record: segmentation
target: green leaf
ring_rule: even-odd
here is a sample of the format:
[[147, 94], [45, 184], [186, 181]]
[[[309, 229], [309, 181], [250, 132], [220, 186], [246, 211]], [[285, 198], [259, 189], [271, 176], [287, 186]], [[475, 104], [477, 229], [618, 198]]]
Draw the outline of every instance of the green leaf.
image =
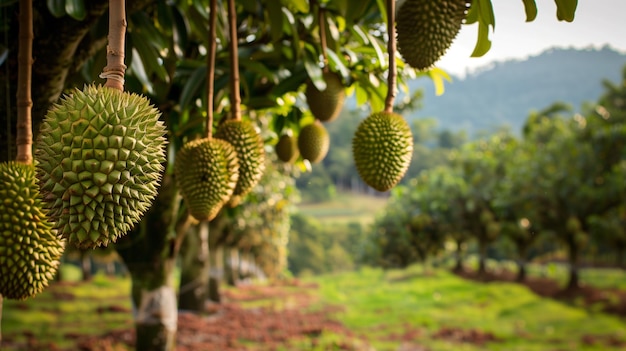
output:
[[318, 90], [322, 91], [326, 89], [326, 84], [322, 76], [322, 70], [319, 65], [319, 61], [317, 55], [314, 48], [312, 48], [311, 44], [306, 43], [305, 46], [308, 49], [304, 51], [307, 53], [304, 56], [304, 66], [306, 70], [309, 77]]
[[489, 39], [489, 31], [488, 26], [479, 21], [477, 42], [473, 52], [472, 51], [471, 57], [480, 57], [489, 51], [491, 46], [491, 42]]
[[180, 96], [179, 103], [183, 110], [187, 109], [192, 100], [198, 96], [198, 92], [206, 81], [207, 70], [206, 66], [201, 66], [196, 69], [186, 81]]
[[283, 15], [281, 3], [276, 1], [270, 1], [267, 7], [267, 12], [268, 20], [270, 24], [270, 32], [272, 40], [275, 42], [281, 39], [283, 34]]
[[65, 0], [48, 0], [46, 1], [48, 9], [53, 16], [58, 18], [63, 16], [66, 14], [65, 5]]
[[66, 0], [65, 3], [65, 10], [68, 15], [73, 18], [80, 21], [86, 18], [86, 11], [85, 7], [84, 2], [83, 0]]
[[291, 9], [295, 9], [297, 11], [304, 13], [308, 13], [309, 11], [309, 5], [307, 0], [281, 0], [281, 4], [282, 3], [286, 6]]
[[329, 67], [330, 67], [332, 71], [339, 71], [342, 77], [347, 77], [350, 75], [350, 72], [344, 64], [343, 60], [333, 51], [329, 49], [326, 53], [329, 60]]
[[439, 96], [443, 94], [445, 90], [444, 85], [444, 80], [451, 82], [451, 77], [445, 71], [439, 68], [433, 68], [428, 71], [429, 76], [433, 82], [435, 89], [436, 95]]
[[559, 21], [563, 21], [572, 22], [574, 19], [578, 1], [576, 0], [555, 0], [557, 7], [557, 17]]
[[535, 0], [522, 0], [524, 4], [526, 16], [526, 22], [531, 22], [536, 18], [537, 12], [537, 8]]

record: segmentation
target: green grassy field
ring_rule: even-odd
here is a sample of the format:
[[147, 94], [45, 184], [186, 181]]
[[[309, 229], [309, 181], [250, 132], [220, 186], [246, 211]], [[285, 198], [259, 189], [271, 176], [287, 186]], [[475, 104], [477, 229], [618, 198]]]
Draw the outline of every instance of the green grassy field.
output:
[[[366, 350], [389, 351], [428, 350], [432, 351], [465, 350], [548, 351], [571, 350], [590, 351], [626, 349], [626, 319], [576, 305], [538, 296], [522, 285], [498, 282], [480, 283], [463, 279], [442, 268], [432, 268], [425, 271], [422, 266], [413, 266], [407, 269], [386, 271], [367, 267], [355, 272], [331, 274], [305, 279], [303, 283], [314, 283], [319, 287], [308, 292], [315, 302], [308, 309], [315, 311], [327, 306], [338, 306], [330, 316], [339, 321], [350, 333], [331, 331], [296, 339], [281, 350]], [[77, 336], [102, 335], [113, 330], [132, 329], [132, 315], [129, 296], [130, 284], [129, 279], [113, 278], [97, 275], [91, 282], [55, 284], [38, 296], [24, 301], [5, 300], [2, 321], [2, 332], [5, 341], [20, 342], [35, 338], [39, 349], [51, 349], [45, 345], [54, 345], [64, 350], [70, 350]], [[626, 278], [624, 271], [590, 269], [582, 271], [582, 281], [587, 284], [622, 288]], [[262, 305], [270, 305], [276, 308], [289, 308], [289, 294], [303, 288], [277, 287], [282, 293], [271, 302], [271, 298], [244, 303], [244, 307], [254, 310]], [[552, 267], [548, 273], [558, 279], [567, 272]], [[266, 350], [262, 344], [248, 343], [251, 350]], [[2, 350], [27, 350], [20, 348], [2, 348]], [[120, 345], [116, 350], [126, 350]]]
[[[344, 311], [336, 314], [337, 318], [358, 334], [362, 335], [378, 350], [400, 350], [403, 344], [402, 335], [412, 335], [412, 342], [436, 351], [457, 350], [505, 350], [509, 351], [558, 350], [616, 350], [626, 347], [626, 343], [614, 348], [607, 342], [588, 342], [588, 340], [621, 340], [626, 342], [626, 321], [617, 317], [572, 306], [550, 299], [539, 297], [523, 286], [511, 283], [479, 283], [462, 279], [444, 270], [434, 270], [425, 275], [421, 267], [413, 267], [407, 270], [385, 271], [377, 269], [364, 269], [359, 272], [321, 276], [313, 279], [320, 287], [321, 302], [328, 304], [336, 304], [344, 307]], [[495, 341], [478, 344], [459, 342], [444, 332], [453, 330], [459, 335], [472, 333], [493, 336]], [[586, 275], [588, 279], [594, 275], [587, 271]], [[621, 279], [625, 280], [626, 275], [621, 271]]]
[[356, 222], [365, 225], [369, 224], [373, 221], [376, 214], [383, 210], [387, 202], [387, 198], [370, 196], [366, 195], [340, 192], [336, 196], [332, 201], [316, 203], [304, 203], [298, 205], [298, 210], [304, 214], [315, 218], [325, 223], [332, 224], [330, 223], [346, 224], [352, 222]]

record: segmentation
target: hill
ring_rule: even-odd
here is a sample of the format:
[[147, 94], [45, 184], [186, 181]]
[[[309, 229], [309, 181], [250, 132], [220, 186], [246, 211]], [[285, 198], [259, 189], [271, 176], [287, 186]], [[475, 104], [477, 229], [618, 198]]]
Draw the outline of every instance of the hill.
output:
[[557, 101], [569, 103], [577, 112], [583, 103], [596, 101], [603, 91], [602, 81], [607, 79], [616, 82], [621, 78], [621, 72], [626, 63], [626, 53], [621, 53], [609, 47], [597, 49], [554, 48], [524, 60], [513, 60], [495, 63], [471, 74], [464, 78], [454, 77], [452, 83], [447, 83], [445, 93], [441, 96], [436, 96], [431, 80], [423, 77], [409, 83], [411, 90], [420, 89], [424, 90], [423, 108], [404, 115], [410, 119], [414, 118], [435, 117], [440, 128], [454, 130], [464, 129], [471, 135], [479, 131], [491, 130], [507, 124], [514, 132], [519, 132], [530, 111], [542, 109]]

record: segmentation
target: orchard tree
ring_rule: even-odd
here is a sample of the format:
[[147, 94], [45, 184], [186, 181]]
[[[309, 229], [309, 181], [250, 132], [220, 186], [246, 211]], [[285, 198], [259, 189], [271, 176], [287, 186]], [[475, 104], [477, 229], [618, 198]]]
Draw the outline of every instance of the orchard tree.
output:
[[[186, 234], [195, 235], [194, 222], [181, 199], [172, 168], [178, 152], [185, 143], [199, 137], [212, 126], [207, 121], [207, 110], [214, 112], [216, 126], [234, 111], [236, 104], [229, 104], [229, 98], [239, 93], [245, 119], [255, 123], [256, 113], [269, 113], [273, 119], [268, 125], [273, 134], [263, 141], [272, 146], [287, 125], [297, 132], [314, 119], [304, 105], [303, 92], [307, 80], [322, 90], [326, 85], [322, 73], [327, 69], [338, 74], [347, 92], [353, 94], [359, 104], [369, 103], [373, 111], [381, 111], [385, 103], [385, 93], [393, 100], [395, 84], [385, 84], [387, 78], [395, 78], [387, 70], [397, 65], [399, 85], [418, 74], [392, 51], [391, 59], [384, 53], [387, 39], [386, 21], [395, 12], [387, 13], [384, 1], [335, 0], [329, 1], [283, 0], [242, 0], [237, 2], [234, 31], [228, 24], [225, 2], [214, 12], [209, 11], [206, 1], [129, 0], [125, 8], [127, 15], [125, 62], [127, 66], [125, 91], [145, 94], [161, 113], [161, 119], [167, 127], [169, 144], [166, 165], [158, 195], [140, 223], [114, 245], [131, 273], [133, 303], [137, 309], [136, 318], [137, 350], [168, 350], [174, 348], [177, 316], [173, 279], [179, 251]], [[37, 1], [34, 5], [34, 26], [32, 91], [33, 101], [32, 117], [35, 135], [45, 114], [67, 89], [95, 82], [99, 84], [107, 54], [107, 0], [68, 0], [64, 1]], [[1, 30], [5, 39], [0, 54], [0, 63], [5, 69], [0, 70], [0, 94], [11, 100], [17, 86], [17, 0], [0, 1], [5, 18]], [[490, 1], [474, 1], [467, 15], [467, 23], [479, 23], [479, 32], [475, 55], [482, 55], [490, 48], [489, 33], [495, 22]], [[0, 109], [1, 128], [2, 162], [13, 158], [15, 125], [9, 123], [15, 114], [15, 104], [1, 104]], [[282, 264], [281, 246], [265, 240], [254, 252], [269, 272]], [[207, 78], [210, 68], [207, 52], [212, 52], [207, 33], [210, 15], [217, 15], [214, 79]], [[576, 0], [557, 1], [559, 19], [572, 21]], [[229, 91], [228, 80], [240, 69], [240, 91]], [[238, 50], [239, 67], [233, 67], [228, 53], [231, 41]], [[427, 73], [439, 87], [445, 74], [434, 68]], [[532, 20], [536, 11], [533, 1], [525, 1], [528, 19]], [[208, 109], [209, 100], [213, 101], [213, 109]], [[293, 113], [298, 108], [305, 113]]]

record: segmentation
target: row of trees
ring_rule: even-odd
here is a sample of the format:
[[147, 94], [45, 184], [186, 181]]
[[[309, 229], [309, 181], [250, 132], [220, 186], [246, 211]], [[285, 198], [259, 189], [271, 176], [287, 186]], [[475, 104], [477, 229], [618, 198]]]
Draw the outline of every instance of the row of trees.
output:
[[[479, 271], [484, 272], [487, 247], [500, 237], [505, 237], [515, 244], [519, 266], [519, 279], [525, 279], [525, 261], [538, 238], [548, 236], [555, 239], [566, 249], [570, 267], [569, 287], [579, 286], [577, 264], [584, 251], [613, 255], [622, 266], [626, 266], [626, 139], [626, 67], [620, 84], [605, 82], [605, 92], [597, 104], [587, 106], [583, 114], [572, 115], [568, 106], [557, 103], [542, 111], [530, 114], [520, 139], [507, 132], [500, 132], [449, 151], [447, 164], [423, 171], [406, 186], [396, 189], [384, 214], [376, 221], [371, 238], [370, 259], [385, 266], [403, 266], [424, 259], [442, 249], [446, 241], [455, 242], [459, 252], [469, 240], [475, 241], [480, 253]], [[462, 254], [458, 253], [457, 269], [461, 268]]]

